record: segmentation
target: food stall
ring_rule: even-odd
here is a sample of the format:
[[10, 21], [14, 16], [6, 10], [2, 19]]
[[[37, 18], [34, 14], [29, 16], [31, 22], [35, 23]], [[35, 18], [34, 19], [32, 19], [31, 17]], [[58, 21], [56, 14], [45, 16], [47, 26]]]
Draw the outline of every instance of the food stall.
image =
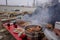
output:
[[[32, 25], [28, 22], [20, 21], [20, 23], [15, 24], [17, 23], [12, 23], [8, 24], [8, 23], [3, 24], [4, 27], [12, 34], [15, 39], [16, 37], [16, 40], [24, 40], [22, 39], [26, 40], [24, 39], [29, 40], [34, 40], [32, 39], [36, 40], [43, 39], [45, 36], [43, 32], [41, 27], [38, 25]], [[18, 25], [19, 24], [21, 25]], [[40, 36], [39, 37], [39, 35], [40, 35]]]
[[[58, 3], [58, 1], [54, 0], [55, 1], [50, 0], [52, 1], [45, 1], [47, 2], [43, 1], [46, 3], [40, 2], [43, 4], [38, 4], [37, 8], [36, 9], [33, 13], [34, 14], [28, 15], [24, 15], [21, 19], [18, 20], [17, 18], [15, 22], [8, 22], [3, 24], [3, 25], [13, 36], [16, 40], [60, 40], [59, 37], [55, 32], [54, 23], [59, 20], [59, 16], [60, 17], [58, 13], [56, 17], [56, 14], [54, 13], [57, 13], [55, 8]], [[24, 13], [26, 14], [26, 12]], [[53, 2], [53, 3], [52, 4], [52, 2]]]

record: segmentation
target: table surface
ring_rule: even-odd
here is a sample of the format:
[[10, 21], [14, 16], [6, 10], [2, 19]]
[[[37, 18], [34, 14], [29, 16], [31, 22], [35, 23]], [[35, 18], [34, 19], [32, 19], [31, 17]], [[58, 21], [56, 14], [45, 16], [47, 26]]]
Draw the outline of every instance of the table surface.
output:
[[[22, 40], [22, 38], [18, 36], [18, 34], [13, 32], [14, 28], [12, 24], [10, 27], [10, 28], [5, 24], [2, 25], [11, 33], [9, 34], [12, 34], [15, 39], [16, 37], [16, 40]], [[22, 36], [24, 36], [23, 34]]]
[[[18, 34], [13, 32], [14, 28], [14, 25], [12, 25], [9, 27], [5, 24], [3, 24], [4, 28], [6, 28], [10, 33], [16, 40], [22, 40], [22, 38], [18, 36]], [[58, 34], [60, 37], [60, 30], [56, 29], [54, 29], [54, 32]], [[22, 35], [23, 38], [25, 35]]]

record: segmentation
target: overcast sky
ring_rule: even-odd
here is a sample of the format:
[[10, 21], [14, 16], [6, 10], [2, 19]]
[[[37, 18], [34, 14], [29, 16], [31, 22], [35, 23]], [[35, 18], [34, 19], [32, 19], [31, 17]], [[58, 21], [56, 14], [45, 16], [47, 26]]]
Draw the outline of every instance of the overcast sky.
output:
[[[28, 6], [26, 5], [31, 6], [33, 5], [33, 0], [7, 0], [8, 2], [8, 5], [23, 5]], [[0, 1], [0, 5], [6, 5], [6, 1], [5, 3], [6, 0], [1, 0]], [[37, 1], [38, 0], [36, 0], [36, 1]], [[45, 1], [44, 0], [44, 2], [45, 2]]]
[[8, 0], [8, 5], [28, 5], [32, 6], [33, 0], [28, 1], [30, 0]]
[[0, 5], [6, 5], [6, 1], [5, 3], [6, 0], [0, 0]]
[[[26, 5], [31, 6], [32, 6], [33, 2], [33, 0], [7, 0], [9, 6], [10, 5], [23, 5], [28, 6]], [[5, 3], [6, 0], [0, 0], [0, 4], [2, 5], [6, 5], [6, 1]]]

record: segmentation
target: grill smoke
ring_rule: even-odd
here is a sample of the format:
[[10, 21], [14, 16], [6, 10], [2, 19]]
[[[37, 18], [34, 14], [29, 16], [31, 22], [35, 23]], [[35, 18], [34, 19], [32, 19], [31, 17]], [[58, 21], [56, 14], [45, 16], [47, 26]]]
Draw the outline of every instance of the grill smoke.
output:
[[[58, 2], [58, 0], [54, 0], [48, 1], [46, 0], [39, 3], [38, 1], [38, 4], [36, 5], [38, 5], [36, 9], [33, 14], [29, 15], [31, 16], [25, 15], [24, 18], [25, 20], [29, 20], [33, 22], [31, 23], [37, 25], [43, 24], [46, 24], [50, 22], [52, 22], [50, 21], [55, 19], [52, 19], [52, 15], [53, 16], [55, 11], [53, 6], [57, 4]], [[43, 4], [44, 5], [39, 5], [39, 4]], [[40, 0], [40, 1], [41, 1], [42, 0]]]

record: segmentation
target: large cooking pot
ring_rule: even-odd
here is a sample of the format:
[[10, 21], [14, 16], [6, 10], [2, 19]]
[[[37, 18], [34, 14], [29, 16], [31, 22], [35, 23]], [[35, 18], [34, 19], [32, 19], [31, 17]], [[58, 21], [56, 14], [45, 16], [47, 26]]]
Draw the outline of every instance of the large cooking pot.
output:
[[27, 35], [27, 39], [28, 38], [31, 40], [40, 40], [44, 37], [44, 33], [42, 33], [42, 28], [40, 26], [36, 25], [28, 25], [30, 26], [26, 26], [25, 29], [25, 34]]

